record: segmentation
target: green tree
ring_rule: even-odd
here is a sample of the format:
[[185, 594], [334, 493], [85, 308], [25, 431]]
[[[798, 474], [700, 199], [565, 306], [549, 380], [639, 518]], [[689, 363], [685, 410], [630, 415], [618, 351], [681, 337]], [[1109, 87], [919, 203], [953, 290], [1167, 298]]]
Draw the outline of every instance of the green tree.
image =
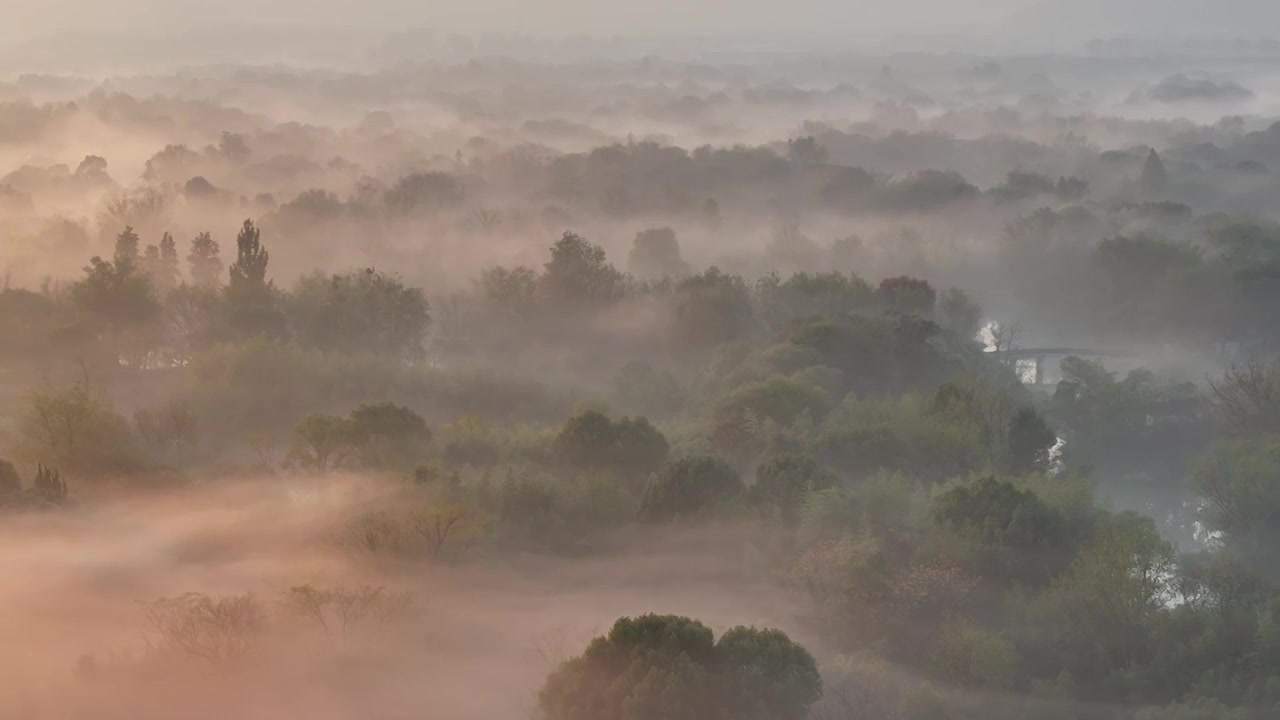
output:
[[1159, 535], [1152, 519], [1128, 512], [1106, 518], [1066, 574], [1058, 579], [1044, 600], [1056, 611], [1038, 621], [1053, 636], [1045, 642], [1063, 659], [1064, 669], [1078, 680], [1100, 687], [1111, 682], [1111, 672], [1152, 662], [1157, 650], [1153, 643], [1154, 624], [1167, 614], [1170, 601], [1174, 598], [1175, 558], [1174, 548]]
[[685, 617], [649, 615], [618, 620], [607, 635], [593, 640], [582, 655], [564, 662], [551, 673], [539, 694], [539, 704], [544, 720], [598, 720], [605, 717], [626, 720], [802, 720], [822, 693], [821, 680], [812, 656], [780, 631], [734, 627], [716, 642], [712, 631], [700, 622]]
[[1201, 331], [1188, 323], [1191, 318], [1215, 318], [1214, 314], [1206, 315], [1206, 303], [1186, 298], [1187, 290], [1195, 287], [1199, 293], [1221, 292], [1205, 283], [1217, 283], [1200, 247], [1189, 242], [1172, 240], [1141, 234], [1107, 238], [1096, 246], [1085, 276], [1088, 281], [1085, 298], [1098, 314], [1098, 324], [1104, 329], [1119, 333], [1141, 333], [1145, 337], [1179, 337], [1189, 331]]
[[604, 468], [612, 465], [615, 457], [618, 434], [613, 422], [601, 412], [589, 410], [569, 419], [559, 433], [553, 443], [553, 452], [560, 459], [570, 465], [586, 468]]
[[736, 471], [721, 459], [707, 456], [694, 456], [667, 462], [649, 482], [642, 499], [641, 517], [652, 522], [662, 522], [707, 514], [740, 496], [744, 491], [744, 487]]
[[1134, 370], [1119, 379], [1098, 363], [1070, 356], [1060, 362], [1063, 376], [1048, 408], [1054, 427], [1065, 441], [1064, 456], [1070, 464], [1086, 464], [1118, 476], [1137, 474], [1183, 478], [1194, 459], [1206, 448], [1211, 435], [1206, 403], [1196, 387], [1189, 383], [1161, 383], [1155, 375], [1144, 369]]
[[669, 451], [669, 446], [664, 436], [644, 418], [623, 418], [616, 423], [599, 411], [589, 410], [569, 419], [553, 442], [553, 453], [563, 462], [571, 466], [584, 469], [612, 470], [630, 477], [639, 477], [654, 471], [664, 462]]
[[313, 414], [303, 419], [295, 428], [289, 460], [303, 468], [323, 474], [340, 466], [356, 446], [356, 440], [350, 419], [320, 414]]
[[675, 341], [679, 347], [697, 350], [710, 348], [748, 336], [753, 328], [754, 314], [749, 290], [741, 277], [723, 273], [713, 266], [704, 272], [681, 280], [675, 288], [672, 324]]
[[108, 398], [84, 384], [77, 384], [69, 387], [42, 389], [31, 393], [18, 420], [18, 455], [28, 462], [61, 468], [77, 476], [106, 476], [134, 470], [140, 465], [125, 419], [116, 413]]
[[932, 317], [937, 299], [937, 293], [927, 281], [907, 276], [885, 278], [877, 288], [876, 295], [883, 307], [905, 313], [915, 314], [924, 317]]
[[933, 522], [963, 535], [986, 543], [1027, 548], [1048, 546], [1060, 540], [1064, 530], [1062, 518], [1032, 491], [1018, 488], [1008, 482], [987, 475], [971, 483], [957, 485], [942, 493], [934, 499], [930, 512]]
[[1263, 612], [1271, 601], [1274, 585], [1249, 566], [1239, 561], [1233, 552], [1210, 551], [1186, 555], [1180, 558], [1177, 590], [1186, 606], [1211, 613], [1215, 617], [1228, 622], [1244, 621], [1249, 627], [1248, 634], [1253, 637], [1258, 631], [1259, 612]]
[[668, 227], [647, 229], [636, 234], [628, 260], [628, 269], [635, 276], [643, 280], [661, 280], [665, 278], [679, 278], [689, 273], [689, 267], [682, 258], [675, 231]]
[[352, 411], [348, 419], [348, 429], [351, 439], [365, 466], [372, 467], [412, 466], [416, 460], [420, 458], [431, 439], [431, 433], [424, 419], [411, 409], [387, 401], [370, 405], [365, 403]]
[[631, 720], [708, 720], [726, 715], [715, 677], [716, 648], [712, 631], [697, 620], [673, 616], [646, 615], [618, 620], [607, 635], [593, 640], [582, 655], [564, 662], [551, 673], [539, 694], [539, 704], [544, 720], [599, 720], [604, 717]]
[[737, 720], [802, 720], [807, 717], [809, 708], [821, 698], [823, 686], [815, 661], [808, 651], [779, 630], [738, 627], [726, 631], [715, 645], [722, 663], [729, 668], [728, 716]]
[[86, 276], [71, 288], [71, 299], [81, 316], [90, 321], [88, 328], [93, 335], [105, 338], [117, 356], [136, 366], [145, 364], [148, 352], [158, 340], [161, 307], [147, 278], [137, 270], [136, 262], [122, 255], [123, 262], [107, 262], [95, 256], [84, 270]]
[[625, 417], [615, 423], [617, 437], [614, 458], [614, 467], [625, 475], [633, 477], [642, 477], [658, 470], [666, 460], [670, 450], [670, 446], [665, 436], [644, 417], [629, 418]]
[[443, 434], [448, 438], [444, 446], [443, 455], [445, 462], [456, 465], [469, 465], [479, 467], [490, 467], [498, 463], [501, 458], [501, 449], [498, 445], [499, 441], [489, 427], [480, 419], [473, 416], [464, 416], [443, 428]]
[[523, 266], [511, 268], [499, 266], [482, 271], [478, 284], [483, 298], [494, 307], [514, 315], [526, 315], [534, 309], [537, 296], [538, 277], [533, 269]]
[[833, 487], [836, 479], [833, 474], [820, 466], [813, 458], [806, 455], [787, 454], [771, 457], [757, 468], [755, 484], [751, 487], [750, 496], [759, 508], [779, 513], [785, 521], [792, 522], [797, 519], [802, 505], [809, 494]]
[[758, 418], [767, 418], [785, 427], [805, 413], [813, 420], [821, 420], [830, 409], [828, 395], [820, 388], [790, 377], [774, 376], [766, 380], [745, 385], [724, 396], [716, 405], [716, 416], [718, 421], [748, 413]]
[[945, 328], [955, 333], [963, 339], [974, 339], [979, 331], [982, 320], [982, 310], [962, 289], [952, 288], [942, 295], [937, 304], [938, 322]]
[[1198, 463], [1194, 471], [1194, 483], [1197, 493], [1203, 501], [1200, 518], [1208, 530], [1217, 533], [1229, 549], [1274, 578], [1280, 578], [1280, 562], [1275, 559], [1274, 549], [1280, 541], [1280, 441], [1272, 436], [1221, 443]]
[[930, 509], [930, 519], [934, 526], [942, 530], [942, 552], [972, 566], [973, 570], [985, 578], [1013, 582], [1029, 587], [1042, 587], [1069, 564], [1075, 548], [1070, 541], [1066, 522], [1062, 514], [1030, 490], [987, 476], [951, 487], [933, 498]]
[[1009, 472], [1016, 475], [1047, 471], [1049, 467], [1050, 452], [1059, 439], [1042, 417], [1033, 408], [1025, 407], [1016, 412], [1010, 422], [1007, 434], [1007, 460]]
[[422, 355], [431, 320], [429, 305], [422, 290], [407, 286], [397, 278], [370, 268], [341, 275], [328, 276], [318, 273], [303, 278], [287, 301], [288, 319], [296, 340], [303, 345], [326, 351], [353, 353], [372, 353], [417, 358]]
[[552, 540], [558, 524], [558, 499], [554, 490], [538, 480], [525, 477], [515, 477], [510, 471], [500, 487], [498, 495], [499, 507], [498, 512], [500, 529], [509, 532], [513, 531], [520, 542], [546, 543]]
[[756, 282], [756, 294], [762, 318], [771, 327], [782, 329], [796, 319], [864, 311], [872, 307], [874, 291], [866, 281], [854, 274], [845, 275], [838, 272], [817, 273], [799, 272], [784, 280], [776, 273], [770, 273]]
[[72, 298], [80, 311], [105, 323], [108, 327], [117, 331], [150, 323], [158, 317], [160, 307], [154, 297], [152, 288], [145, 277], [134, 272], [129, 264], [119, 265], [94, 257], [84, 269], [87, 276], [72, 287]]
[[845, 391], [864, 397], [896, 396], [909, 391], [936, 387], [951, 380], [966, 367], [965, 354], [948, 339], [933, 322], [911, 315], [872, 317], [850, 314], [797, 322], [788, 329], [786, 338], [790, 343], [818, 352], [820, 364], [840, 370], [846, 382]]
[[1019, 673], [1021, 661], [1016, 652], [1006, 640], [998, 635], [980, 628], [974, 623], [957, 618], [945, 624], [940, 631], [932, 649], [931, 665], [946, 679], [964, 686], [1006, 690], [1013, 684]]
[[566, 231], [560, 240], [551, 247], [551, 259], [545, 264], [539, 283], [543, 295], [554, 304], [580, 308], [597, 307], [611, 303], [621, 297], [625, 290], [624, 277], [607, 262], [604, 249], [571, 232]]

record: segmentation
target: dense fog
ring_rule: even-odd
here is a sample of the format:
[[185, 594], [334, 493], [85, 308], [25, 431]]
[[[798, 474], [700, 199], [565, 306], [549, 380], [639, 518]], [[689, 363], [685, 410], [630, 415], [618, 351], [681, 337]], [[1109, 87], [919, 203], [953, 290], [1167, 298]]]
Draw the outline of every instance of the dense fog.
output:
[[942, 2], [618, 4], [481, 0], [460, 8], [406, 3], [85, 3], [1, 4], [0, 99], [0, 567], [1, 717], [29, 719], [316, 718], [323, 720], [1263, 720], [1280, 712], [1280, 120], [1280, 17], [1270, 2], [996, 2], [977, 8]]

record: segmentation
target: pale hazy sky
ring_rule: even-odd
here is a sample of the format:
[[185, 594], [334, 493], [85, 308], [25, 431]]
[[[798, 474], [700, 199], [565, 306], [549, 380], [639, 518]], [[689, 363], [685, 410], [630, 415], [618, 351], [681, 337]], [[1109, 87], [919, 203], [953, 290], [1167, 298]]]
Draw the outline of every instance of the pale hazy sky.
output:
[[404, 0], [127, 0], [0, 0], [0, 31], [8, 40], [30, 38], [59, 31], [95, 29], [111, 30], [190, 26], [204, 23], [243, 24], [349, 23], [363, 27], [403, 28], [407, 24], [444, 26], [468, 31], [489, 30], [501, 32], [623, 34], [731, 34], [852, 35], [980, 29], [998, 24], [1014, 10], [1042, 0], [775, 0], [481, 0], [422, 1]]
[[629, 0], [359, 0], [0, 0], [0, 41], [11, 43], [68, 31], [184, 29], [203, 24], [236, 25], [316, 25], [387, 29], [428, 26], [447, 30], [564, 35], [578, 33], [640, 35], [766, 35], [831, 38], [886, 35], [995, 34], [1028, 27], [1050, 36], [1060, 31], [1106, 36], [1147, 32], [1176, 32], [1209, 29], [1254, 37], [1280, 34], [1280, 0]]

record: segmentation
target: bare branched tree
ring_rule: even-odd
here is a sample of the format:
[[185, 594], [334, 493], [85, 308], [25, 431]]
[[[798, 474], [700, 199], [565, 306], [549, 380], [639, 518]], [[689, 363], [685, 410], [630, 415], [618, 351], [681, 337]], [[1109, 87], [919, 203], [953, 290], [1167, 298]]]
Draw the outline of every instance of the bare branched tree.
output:
[[1266, 365], [1252, 361], [1242, 365], [1234, 366], [1226, 371], [1221, 379], [1210, 383], [1213, 404], [1229, 428], [1235, 431], [1271, 432], [1280, 431], [1280, 364]]
[[388, 594], [382, 587], [361, 586], [354, 588], [338, 588], [331, 592], [333, 599], [333, 606], [343, 638], [347, 638], [353, 630], [365, 620], [378, 615], [383, 603], [387, 601]]
[[413, 594], [388, 590], [380, 586], [317, 588], [310, 585], [294, 586], [282, 596], [281, 604], [285, 611], [316, 623], [326, 635], [335, 630], [339, 631], [342, 638], [346, 639], [360, 626], [369, 621], [381, 624], [401, 616], [413, 603]]
[[266, 615], [262, 606], [253, 594], [213, 597], [197, 593], [188, 593], [174, 598], [164, 598], [143, 604], [143, 611], [158, 639], [157, 647], [161, 650], [175, 652], [204, 661], [220, 669], [228, 668], [249, 653], [255, 646], [266, 623]]
[[1006, 363], [1008, 354], [1017, 348], [1022, 335], [1021, 326], [1017, 323], [993, 323], [990, 328], [995, 355], [998, 360]]
[[352, 520], [342, 527], [334, 537], [334, 543], [347, 552], [362, 554], [394, 554], [402, 552], [407, 545], [403, 527], [397, 520], [384, 510], [365, 514]]
[[414, 530], [425, 539], [432, 557], [439, 558], [448, 540], [464, 531], [470, 518], [469, 510], [462, 505], [452, 504], [442, 504], [415, 511], [410, 515], [409, 521]]
[[277, 436], [269, 431], [261, 431], [248, 434], [245, 440], [254, 453], [260, 468], [274, 468], [277, 451]]
[[293, 587], [282, 595], [280, 603], [287, 614], [295, 615], [315, 622], [327, 636], [330, 631], [327, 615], [327, 611], [332, 602], [332, 592], [316, 588], [310, 585], [303, 585]]

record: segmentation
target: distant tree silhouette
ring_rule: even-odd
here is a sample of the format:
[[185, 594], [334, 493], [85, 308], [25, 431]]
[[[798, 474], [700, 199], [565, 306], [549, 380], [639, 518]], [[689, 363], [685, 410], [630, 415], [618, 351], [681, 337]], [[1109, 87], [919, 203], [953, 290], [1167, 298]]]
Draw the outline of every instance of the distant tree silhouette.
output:
[[212, 288], [219, 285], [223, 269], [223, 263], [219, 256], [220, 250], [219, 244], [214, 240], [208, 232], [200, 233], [192, 242], [190, 251], [187, 257], [191, 279], [197, 287], [206, 288]]
[[1167, 190], [1169, 179], [1165, 166], [1156, 150], [1152, 149], [1148, 155], [1138, 181], [1139, 189], [1145, 194], [1149, 195]]
[[259, 295], [270, 289], [266, 278], [266, 272], [269, 261], [269, 253], [262, 245], [260, 239], [260, 231], [251, 220], [246, 219], [237, 237], [237, 259], [229, 268], [230, 281], [229, 288], [232, 295], [249, 296]]
[[113, 260], [118, 270], [126, 273], [136, 268], [139, 260], [139, 244], [140, 238], [131, 226], [127, 226], [116, 238]]
[[665, 277], [676, 277], [688, 274], [689, 268], [681, 256], [680, 248], [674, 230], [668, 227], [643, 230], [636, 235], [628, 260], [628, 267], [631, 273], [640, 279], [651, 280], [659, 280]]

